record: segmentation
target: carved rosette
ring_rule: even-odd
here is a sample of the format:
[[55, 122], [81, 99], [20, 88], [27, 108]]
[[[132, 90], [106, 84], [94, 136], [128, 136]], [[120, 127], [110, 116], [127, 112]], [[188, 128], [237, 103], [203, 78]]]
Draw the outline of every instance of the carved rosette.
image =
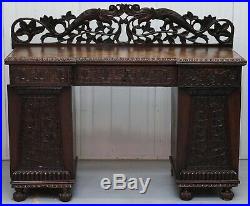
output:
[[[152, 8], [141, 8], [136, 4], [118, 4], [112, 5], [107, 9], [91, 9], [84, 11], [78, 16], [73, 15], [70, 11], [59, 18], [49, 17], [45, 15], [39, 19], [29, 18], [22, 18], [18, 19], [13, 23], [11, 32], [12, 38], [12, 43], [13, 47], [19, 44], [27, 44], [32, 43], [35, 36], [39, 36], [42, 43], [52, 43], [47, 39], [51, 39], [56, 43], [61, 43], [94, 44], [105, 43], [120, 44], [124, 43], [129, 44], [140, 44], [144, 43], [159, 44], [207, 44], [213, 40], [218, 44], [233, 46], [234, 27], [232, 22], [226, 19], [217, 19], [210, 15], [201, 19], [189, 12], [185, 15], [181, 15], [176, 12], [169, 9], [163, 8], [156, 9]], [[63, 27], [60, 29], [57, 27]]]

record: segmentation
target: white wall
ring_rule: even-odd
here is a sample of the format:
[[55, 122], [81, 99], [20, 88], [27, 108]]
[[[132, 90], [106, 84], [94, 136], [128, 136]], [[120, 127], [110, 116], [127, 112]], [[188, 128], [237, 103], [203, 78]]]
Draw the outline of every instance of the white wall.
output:
[[[131, 87], [75, 87], [73, 91], [74, 99], [74, 110], [76, 125], [77, 147], [77, 152], [79, 157], [85, 159], [108, 159], [125, 158], [134, 159], [138, 158], [143, 159], [167, 159], [170, 153], [170, 135], [171, 105], [170, 88], [153, 88]], [[141, 1], [140, 5], [153, 7], [157, 8], [164, 7], [175, 10], [181, 14], [185, 13], [189, 10], [200, 17], [211, 14], [220, 18], [226, 18], [234, 22], [235, 28], [235, 32], [234, 49], [247, 59], [248, 21], [247, 15], [248, 9], [247, 3], [177, 3], [168, 2], [142, 3]], [[23, 17], [30, 17], [39, 18], [45, 14], [59, 17], [64, 14], [70, 9], [74, 15], [80, 14], [85, 9], [97, 7], [108, 8], [109, 3], [92, 3], [88, 2], [56, 3], [47, 2], [43, 3], [18, 3], [3, 3], [3, 56], [5, 57], [11, 50], [10, 28], [13, 21], [18, 18]], [[241, 128], [241, 139], [240, 158], [247, 158], [247, 152], [248, 130], [247, 123], [248, 119], [247, 114], [247, 66], [243, 68], [242, 88], [242, 105]], [[2, 88], [3, 96], [2, 137], [3, 149], [2, 154], [4, 159], [9, 159], [8, 140], [7, 107], [6, 90], [6, 85], [9, 81], [8, 72], [8, 67], [4, 65], [3, 74], [3, 84]]]

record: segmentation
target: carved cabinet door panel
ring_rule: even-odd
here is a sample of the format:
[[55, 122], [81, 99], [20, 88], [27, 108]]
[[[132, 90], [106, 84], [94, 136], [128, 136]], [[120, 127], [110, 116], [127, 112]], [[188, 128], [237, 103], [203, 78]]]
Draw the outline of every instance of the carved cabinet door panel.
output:
[[[47, 180], [55, 177], [53, 170], [57, 172], [59, 178], [63, 179], [65, 174], [69, 178], [74, 178], [73, 155], [72, 121], [71, 112], [71, 87], [18, 87], [8, 86], [9, 113], [10, 146], [11, 164], [11, 170], [12, 180], [35, 180], [37, 174], [32, 171], [40, 172], [42, 176], [40, 180]], [[16, 174], [17, 171], [23, 175], [22, 177]]]
[[[176, 164], [178, 171], [179, 178], [189, 178], [198, 179], [202, 178], [209, 179], [238, 179], [239, 134], [240, 110], [240, 88], [179, 88], [178, 95], [178, 129], [176, 153]], [[219, 174], [221, 176], [215, 176]]]

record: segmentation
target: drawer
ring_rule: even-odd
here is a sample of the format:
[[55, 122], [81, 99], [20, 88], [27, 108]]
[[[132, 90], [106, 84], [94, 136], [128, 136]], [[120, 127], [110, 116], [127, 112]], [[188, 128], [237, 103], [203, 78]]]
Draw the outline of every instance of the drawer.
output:
[[241, 67], [232, 67], [200, 66], [183, 66], [178, 68], [178, 85], [181, 87], [240, 87], [241, 85]]
[[175, 86], [177, 82], [177, 67], [173, 66], [123, 66], [125, 65], [117, 66], [87, 66], [78, 66], [72, 70], [74, 71], [73, 79], [75, 85], [107, 85], [142, 86]]
[[71, 84], [71, 67], [69, 66], [39, 66], [19, 65], [13, 65], [11, 66], [10, 67], [10, 83], [14, 85], [55, 85], [53, 84], [60, 85], [66, 85]]

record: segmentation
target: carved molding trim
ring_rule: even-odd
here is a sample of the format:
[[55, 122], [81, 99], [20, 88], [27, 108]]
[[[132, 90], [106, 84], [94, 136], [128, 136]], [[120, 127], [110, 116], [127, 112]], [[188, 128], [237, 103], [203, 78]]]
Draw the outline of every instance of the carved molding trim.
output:
[[226, 188], [237, 187], [238, 183], [177, 183], [178, 187], [184, 188], [188, 187], [189, 188]]
[[[206, 16], [202, 19], [188, 11], [187, 14], [181, 15], [174, 11], [169, 9], [163, 8], [156, 9], [152, 8], [142, 8], [137, 4], [118, 4], [116, 5], [110, 5], [108, 9], [89, 9], [83, 12], [78, 16], [73, 15], [70, 11], [58, 18], [49, 17], [45, 15], [39, 19], [29, 18], [18, 18], [13, 24], [11, 30], [12, 42], [13, 48], [19, 44], [26, 45], [32, 43], [35, 36], [40, 38], [41, 43], [46, 43], [47, 39], [52, 39], [54, 43], [81, 44], [98, 44], [102, 43], [123, 44], [140, 44], [144, 43], [159, 44], [208, 44], [213, 39], [217, 44], [233, 46], [234, 27], [233, 23], [227, 19], [218, 19], [210, 15]], [[122, 34], [126, 34], [126, 40], [121, 40]], [[59, 25], [63, 28], [61, 30], [57, 29]], [[156, 26], [156, 22], [161, 26]], [[26, 39], [22, 39], [25, 35]]]
[[207, 64], [215, 64], [228, 65], [226, 64], [235, 65], [244, 65], [246, 64], [246, 60], [242, 58], [224, 58], [204, 59], [194, 58], [188, 59], [166, 58], [113, 58], [83, 57], [79, 58], [61, 57], [55, 57], [57, 58], [51, 57], [42, 58], [20, 57], [16, 57], [8, 56], [5, 60], [6, 65], [7, 64], [24, 64], [22, 63], [29, 64], [42, 64], [40, 63], [47, 64], [45, 63], [52, 64], [58, 64], [62, 63], [63, 64], [67, 63], [72, 64], [108, 64], [112, 63], [119, 64], [130, 64], [128, 63], [137, 64], [181, 64], [179, 65], [186, 64], [200, 64], [198, 63]]
[[71, 179], [71, 175], [69, 171], [57, 170], [51, 170], [45, 169], [47, 170], [24, 170], [14, 171], [11, 176], [12, 181], [39, 181], [54, 180], [52, 181], [59, 180], [69, 180]]
[[238, 173], [232, 170], [182, 170], [180, 173], [180, 178], [183, 180], [237, 180], [238, 178]]
[[23, 188], [21, 189], [30, 188], [72, 188], [73, 186], [73, 184], [63, 183], [59, 184], [55, 183], [48, 184], [44, 183], [32, 184], [18, 184], [12, 183], [12, 187], [15, 188]]
[[178, 60], [178, 64], [187, 64], [204, 63], [213, 63], [217, 64], [217, 63], [221, 64], [226, 63], [224, 64], [229, 63], [235, 63], [235, 64], [239, 63], [243, 65], [244, 65], [248, 62], [245, 59], [240, 57], [241, 58], [212, 58], [208, 59], [204, 58], [194, 58], [184, 59], [180, 59]]

